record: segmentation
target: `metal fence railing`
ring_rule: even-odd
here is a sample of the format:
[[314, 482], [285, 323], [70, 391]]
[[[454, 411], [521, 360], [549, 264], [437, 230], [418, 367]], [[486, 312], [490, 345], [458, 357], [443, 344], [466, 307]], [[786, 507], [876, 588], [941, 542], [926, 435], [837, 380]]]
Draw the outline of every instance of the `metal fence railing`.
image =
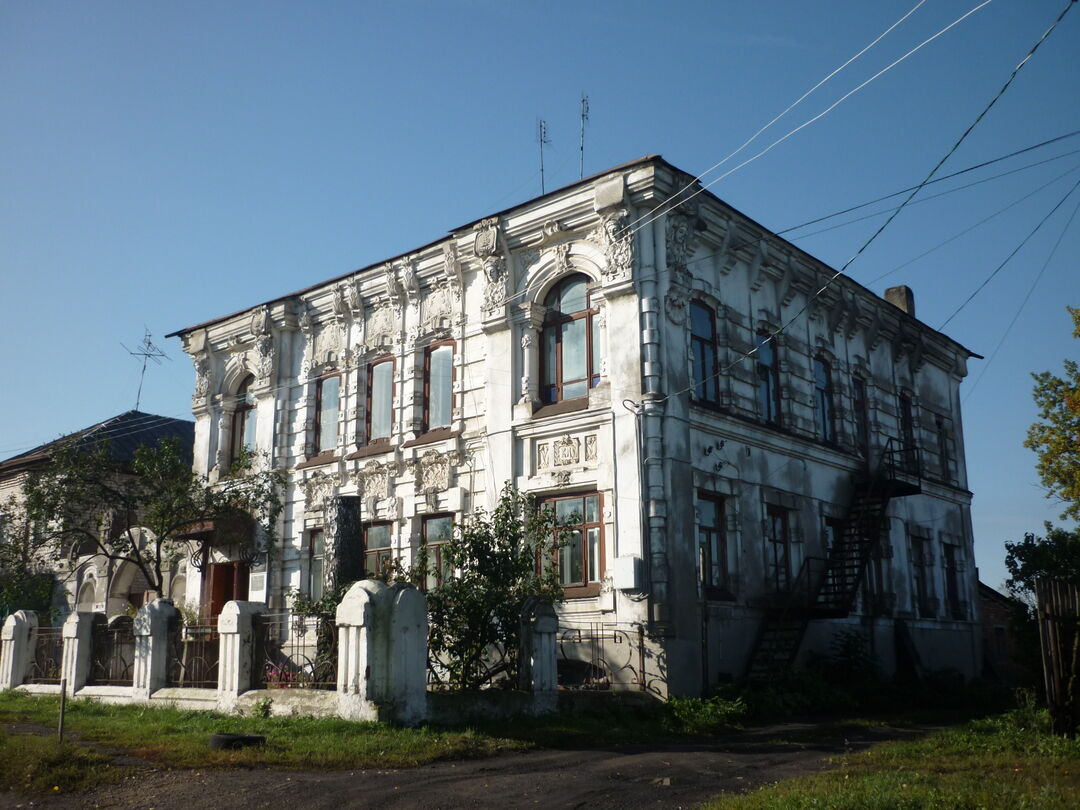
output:
[[33, 650], [33, 657], [27, 682], [35, 684], [60, 684], [63, 658], [63, 646], [62, 627], [38, 627]]
[[88, 685], [132, 686], [135, 655], [135, 640], [133, 632], [133, 620], [127, 616], [114, 617], [111, 621], [106, 621], [104, 615], [99, 614], [96, 618], [92, 629], [91, 656], [87, 681]]
[[338, 637], [336, 625], [331, 616], [308, 616], [285, 613], [257, 615], [254, 620], [253, 671], [253, 688], [277, 689], [298, 688], [333, 690], [337, 688]]
[[220, 639], [215, 618], [206, 624], [187, 625], [177, 619], [170, 622], [168, 636], [167, 671], [166, 685], [172, 687], [218, 688], [218, 666]]

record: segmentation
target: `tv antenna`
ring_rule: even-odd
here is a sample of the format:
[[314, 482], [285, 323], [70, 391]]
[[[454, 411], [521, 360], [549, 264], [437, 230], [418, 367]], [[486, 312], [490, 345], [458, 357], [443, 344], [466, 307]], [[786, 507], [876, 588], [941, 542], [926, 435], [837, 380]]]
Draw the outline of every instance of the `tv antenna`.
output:
[[586, 124], [589, 119], [589, 98], [583, 91], [581, 96], [580, 127], [580, 150], [579, 173], [579, 179], [582, 179], [584, 175], [584, 154], [585, 132]]
[[121, 343], [122, 347], [133, 356], [142, 358], [142, 365], [135, 409], [138, 410], [141, 399], [141, 392], [148, 361], [152, 360], [156, 364], [161, 365], [161, 358], [172, 360], [164, 352], [151, 342], [151, 334], [148, 328], [144, 327], [145, 331], [143, 339], [135, 351], [130, 349]]
[[541, 194], [545, 194], [544, 169], [544, 146], [551, 143], [548, 134], [547, 125], [545, 120], [541, 119], [538, 122], [538, 137], [540, 161]]

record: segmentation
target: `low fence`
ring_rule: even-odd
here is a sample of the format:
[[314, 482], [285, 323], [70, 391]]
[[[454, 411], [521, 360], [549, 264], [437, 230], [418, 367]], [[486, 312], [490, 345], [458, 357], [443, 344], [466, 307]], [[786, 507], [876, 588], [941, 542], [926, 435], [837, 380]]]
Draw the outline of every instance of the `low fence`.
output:
[[63, 644], [62, 627], [38, 627], [33, 636], [33, 655], [27, 682], [35, 684], [60, 684], [62, 675], [63, 651]]
[[220, 642], [216, 620], [196, 625], [185, 625], [177, 615], [169, 622], [166, 685], [170, 687], [217, 689]]
[[125, 616], [116, 617], [108, 622], [104, 615], [96, 613], [91, 632], [91, 644], [90, 663], [87, 679], [88, 685], [129, 687], [133, 685], [134, 668], [136, 647], [132, 618]]
[[336, 690], [338, 663], [338, 633], [332, 616], [308, 616], [284, 613], [256, 615], [253, 619], [253, 661], [252, 674], [253, 688], [280, 689], [301, 688]]
[[558, 634], [558, 684], [561, 689], [580, 691], [604, 691], [616, 689], [648, 691], [646, 663], [647, 651], [644, 628], [637, 624], [601, 623], [588, 623], [577, 626], [562, 626]]
[[1035, 579], [1035, 590], [1047, 701], [1054, 732], [1074, 739], [1080, 727], [1080, 697], [1077, 693], [1076, 683], [1080, 675], [1080, 588], [1061, 580], [1046, 578]]

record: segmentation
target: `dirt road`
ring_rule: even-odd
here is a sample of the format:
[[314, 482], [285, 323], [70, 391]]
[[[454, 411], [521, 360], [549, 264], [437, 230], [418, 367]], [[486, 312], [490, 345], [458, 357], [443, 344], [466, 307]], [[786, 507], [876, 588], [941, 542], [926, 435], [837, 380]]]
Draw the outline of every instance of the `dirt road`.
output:
[[0, 807], [43, 808], [153, 808], [157, 810], [202, 810], [264, 808], [279, 810], [362, 808], [498, 808], [691, 808], [723, 792], [738, 792], [829, 767], [829, 757], [864, 748], [877, 742], [920, 734], [922, 729], [872, 728], [817, 738], [811, 726], [789, 724], [762, 728], [706, 744], [613, 747], [606, 749], [533, 751], [471, 761], [444, 762], [413, 769], [321, 772], [258, 769], [192, 771], [134, 767], [131, 776], [120, 784], [104, 786], [88, 794], [28, 799], [0, 793]]

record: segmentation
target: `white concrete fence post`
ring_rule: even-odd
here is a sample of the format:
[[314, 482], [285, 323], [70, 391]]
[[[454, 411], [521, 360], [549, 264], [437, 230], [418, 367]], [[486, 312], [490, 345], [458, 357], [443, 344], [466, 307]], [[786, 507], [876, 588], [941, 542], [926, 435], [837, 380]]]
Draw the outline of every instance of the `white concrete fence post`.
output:
[[148, 700], [154, 692], [164, 687], [167, 681], [168, 634], [170, 621], [179, 614], [171, 601], [159, 598], [141, 608], [135, 618], [133, 625], [135, 640], [135, 656], [133, 682], [133, 698], [137, 700]]
[[26, 680], [33, 658], [33, 642], [38, 623], [37, 614], [33, 611], [20, 610], [8, 616], [4, 623], [0, 640], [2, 647], [0, 654], [0, 688], [11, 689], [21, 684]]
[[552, 713], [558, 708], [557, 647], [558, 618], [551, 601], [533, 597], [524, 604], [521, 618], [520, 685], [522, 689], [532, 693], [532, 714]]
[[67, 693], [72, 696], [86, 685], [90, 670], [93, 639], [93, 627], [95, 618], [98, 614], [91, 612], [72, 612], [64, 622], [62, 633], [63, 640], [61, 677], [66, 683]]
[[416, 725], [427, 719], [427, 687], [428, 625], [426, 596], [413, 585], [398, 583], [390, 588], [392, 599], [388, 643], [389, 668], [387, 672], [392, 721], [406, 725]]
[[350, 720], [377, 720], [411, 724], [419, 723], [427, 717], [426, 673], [427, 653], [426, 597], [413, 586], [399, 583], [391, 587], [377, 580], [364, 580], [351, 586], [337, 609], [336, 618], [339, 633], [338, 684], [339, 715]]
[[337, 687], [340, 717], [351, 720], [375, 721], [379, 719], [379, 703], [383, 698], [385, 679], [385, 656], [380, 654], [380, 647], [385, 650], [385, 644], [378, 641], [377, 613], [375, 603], [378, 596], [388, 588], [384, 583], [373, 580], [363, 580], [351, 586], [336, 609], [336, 621], [339, 635]]
[[264, 604], [250, 601], [229, 601], [224, 606], [218, 618], [219, 648], [217, 708], [222, 711], [234, 711], [240, 695], [252, 688], [254, 659], [253, 648], [255, 641], [253, 620], [267, 608]]

